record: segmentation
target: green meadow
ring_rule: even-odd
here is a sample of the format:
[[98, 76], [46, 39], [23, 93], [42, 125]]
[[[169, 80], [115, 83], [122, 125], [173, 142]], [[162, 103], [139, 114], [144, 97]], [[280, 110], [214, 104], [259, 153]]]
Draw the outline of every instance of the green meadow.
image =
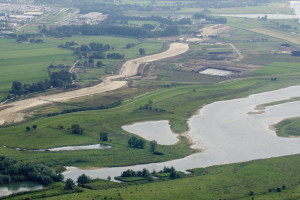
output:
[[136, 181], [128, 183], [113, 183], [102, 180], [96, 180], [91, 183], [86, 184], [86, 188], [81, 188], [81, 192], [77, 192], [71, 193], [63, 190], [64, 184], [54, 184], [47, 189], [38, 192], [34, 192], [14, 197], [6, 198], [16, 200], [29, 198], [32, 199], [40, 199], [44, 198], [53, 200], [76, 199], [201, 199], [205, 200], [214, 199], [242, 199], [246, 200], [257, 199], [263, 200], [270, 199], [282, 200], [291, 199], [299, 199], [300, 195], [299, 191], [300, 187], [299, 182], [300, 175], [299, 167], [300, 163], [299, 155], [266, 159], [234, 164], [197, 169], [191, 170], [192, 173], [185, 176], [179, 179], [169, 180], [171, 179], [154, 180], [151, 182], [144, 181], [140, 182]]
[[274, 126], [276, 128], [276, 132], [278, 136], [287, 137], [299, 137], [300, 135], [300, 118], [298, 117], [290, 119], [288, 119], [284, 120], [280, 122]]
[[69, 50], [59, 49], [52, 45], [46, 43], [44, 44], [25, 44], [17, 43], [15, 39], [0, 38], [0, 100], [7, 96], [10, 89], [13, 81], [19, 81], [23, 83], [30, 83], [39, 81], [49, 77], [48, 76], [47, 67], [53, 62], [58, 62], [71, 64], [73, 62], [74, 58]]
[[[116, 49], [105, 53], [117, 53], [124, 54], [126, 59], [134, 58], [139, 56], [139, 48], [143, 48], [146, 50], [146, 54], [152, 54], [163, 50], [163, 42], [159, 42], [153, 43], [154, 42], [141, 41], [131, 38], [125, 38], [109, 36], [75, 36], [62, 39], [43, 37], [44, 43], [38, 44], [31, 43], [29, 44], [17, 43], [15, 39], [0, 38], [0, 99], [4, 99], [9, 93], [13, 81], [19, 81], [23, 83], [32, 83], [49, 78], [47, 68], [51, 64], [64, 64], [68, 66], [72, 65], [76, 59], [72, 54], [74, 53], [70, 50], [58, 48], [57, 46], [66, 42], [75, 41], [80, 45], [83, 44], [88, 44], [94, 42], [100, 42], [105, 44], [109, 44]], [[102, 59], [103, 63], [105, 64], [105, 68], [99, 69], [87, 69], [85, 74], [78, 74], [79, 82], [86, 84], [90, 84], [91, 82], [98, 81], [104, 75], [116, 69], [119, 63], [123, 62], [123, 60], [118, 60]], [[127, 43], [133, 43], [137, 45], [130, 49], [125, 48]], [[96, 63], [99, 60], [95, 60]]]
[[[100, 110], [86, 111], [60, 115], [51, 117], [47, 117], [47, 113], [51, 113], [55, 110], [41, 108], [38, 112], [37, 118], [11, 127], [1, 128], [0, 141], [0, 146], [8, 146], [0, 148], [0, 153], [17, 160], [29, 161], [38, 160], [47, 163], [51, 163], [56, 166], [71, 165], [84, 167], [91, 166], [97, 167], [130, 165], [142, 163], [158, 162], [183, 157], [195, 152], [188, 148], [189, 144], [185, 138], [181, 137], [181, 142], [175, 145], [158, 147], [159, 151], [163, 152], [164, 156], [158, 156], [150, 153], [148, 141], [144, 150], [128, 148], [127, 140], [133, 135], [121, 129], [122, 125], [130, 124], [138, 121], [159, 120], [169, 120], [172, 130], [177, 133], [181, 133], [188, 130], [186, 120], [198, 109], [204, 105], [215, 101], [236, 98], [246, 96], [250, 94], [276, 89], [300, 83], [299, 75], [300, 69], [296, 69], [292, 75], [287, 69], [277, 76], [279, 78], [275, 81], [270, 81], [271, 75], [261, 75], [258, 77], [247, 77], [236, 80], [213, 84], [190, 84], [174, 87], [157, 89], [127, 101], [123, 101], [122, 105], [108, 110]], [[113, 148], [104, 150], [96, 150], [65, 152], [39, 152], [17, 151], [13, 148], [38, 149], [46, 149], [52, 147], [56, 147], [70, 145], [75, 145], [94, 144], [99, 142], [99, 134], [102, 130], [108, 132]], [[73, 124], [79, 124], [84, 130], [84, 135], [72, 135], [68, 129]], [[153, 101], [152, 107], [169, 111], [166, 113], [151, 110], [138, 109], [143, 105], [147, 104], [149, 100]], [[37, 130], [33, 130], [26, 132], [25, 127], [34, 125], [38, 126]], [[58, 129], [62, 125], [65, 129]], [[89, 99], [84, 98], [84, 103]], [[190, 104], [186, 104], [186, 102], [194, 102]], [[51, 107], [56, 108], [55, 104]], [[19, 142], [21, 138], [23, 142]]]

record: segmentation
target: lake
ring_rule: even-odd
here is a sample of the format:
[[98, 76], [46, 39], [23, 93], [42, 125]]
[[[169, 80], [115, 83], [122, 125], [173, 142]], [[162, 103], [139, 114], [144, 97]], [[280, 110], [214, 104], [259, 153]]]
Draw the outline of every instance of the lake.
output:
[[[270, 125], [275, 124], [284, 119], [294, 117], [300, 116], [300, 101], [287, 103], [268, 107], [267, 106], [264, 113], [256, 114], [248, 114], [255, 111], [255, 107], [258, 105], [300, 96], [300, 86], [294, 86], [278, 90], [252, 95], [248, 97], [224, 101], [215, 102], [205, 106], [195, 115], [188, 120], [188, 124], [190, 128], [188, 134], [195, 144], [190, 147], [197, 149], [204, 149], [204, 152], [193, 154], [184, 158], [165, 162], [112, 168], [103, 168], [88, 170], [84, 170], [74, 167], [67, 167], [67, 170], [64, 174], [65, 178], [72, 178], [76, 180], [78, 176], [84, 173], [93, 178], [99, 177], [105, 179], [109, 176], [113, 177], [118, 176], [127, 169], [138, 170], [145, 168], [158, 171], [165, 166], [173, 166], [178, 170], [184, 171], [188, 169], [206, 167], [216, 165], [220, 165], [274, 157], [296, 154], [300, 154], [300, 138], [288, 138], [278, 137], [274, 131], [269, 128]], [[157, 135], [157, 130], [152, 132]]]

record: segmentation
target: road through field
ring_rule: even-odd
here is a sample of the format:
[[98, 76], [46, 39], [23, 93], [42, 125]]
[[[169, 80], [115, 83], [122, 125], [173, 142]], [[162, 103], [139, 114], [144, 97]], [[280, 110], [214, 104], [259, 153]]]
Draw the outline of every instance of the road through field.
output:
[[21, 122], [26, 114], [26, 110], [38, 106], [55, 102], [64, 102], [74, 98], [97, 94], [118, 89], [126, 85], [127, 81], [117, 80], [115, 79], [119, 79], [134, 76], [137, 74], [138, 69], [141, 64], [155, 61], [179, 55], [189, 50], [188, 44], [182, 43], [172, 43], [167, 51], [161, 53], [138, 58], [130, 60], [124, 63], [120, 70], [119, 74], [111, 76], [105, 77], [101, 83], [97, 85], [72, 91], [61, 93], [45, 96], [36, 97], [28, 99], [18, 101], [6, 104], [0, 106], [0, 125], [7, 123]]

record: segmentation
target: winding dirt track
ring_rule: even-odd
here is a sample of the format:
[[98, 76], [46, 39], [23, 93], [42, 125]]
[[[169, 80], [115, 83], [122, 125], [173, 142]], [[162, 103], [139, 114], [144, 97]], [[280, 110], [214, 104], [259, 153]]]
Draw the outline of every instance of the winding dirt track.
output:
[[104, 78], [102, 83], [94, 86], [80, 89], [73, 91], [67, 92], [51, 95], [32, 98], [18, 101], [6, 104], [0, 106], [0, 125], [7, 123], [12, 123], [19, 122], [23, 120], [25, 115], [25, 110], [31, 108], [38, 106], [55, 102], [64, 102], [74, 98], [97, 94], [118, 89], [126, 85], [128, 81], [119, 81], [114, 79], [124, 78], [134, 76], [136, 75], [140, 64], [147, 63], [171, 57], [176, 56], [188, 51], [189, 47], [188, 44], [182, 43], [172, 43], [167, 51], [161, 53], [143, 57], [130, 60], [124, 63], [118, 75], [109, 76]]

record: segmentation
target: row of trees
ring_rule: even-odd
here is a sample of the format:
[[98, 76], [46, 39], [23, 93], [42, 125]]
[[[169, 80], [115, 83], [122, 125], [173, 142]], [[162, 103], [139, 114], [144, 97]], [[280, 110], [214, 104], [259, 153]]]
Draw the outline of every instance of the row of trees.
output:
[[145, 141], [142, 139], [138, 139], [137, 137], [133, 136], [128, 140], [128, 142], [129, 146], [133, 148], [144, 149], [145, 147]]
[[15, 160], [13, 160], [4, 156], [0, 156], [0, 184], [4, 184], [12, 182], [23, 181], [31, 181], [38, 182], [44, 185], [48, 185], [54, 182], [58, 182], [63, 180], [63, 178], [64, 178], [62, 174], [56, 174], [52, 169], [45, 165], [36, 163], [27, 163], [19, 162]]
[[89, 107], [81, 107], [69, 109], [66, 109], [60, 112], [50, 113], [46, 115], [48, 116], [55, 116], [57, 115], [70, 113], [83, 111], [92, 110], [101, 110], [108, 109], [119, 106], [120, 104], [121, 106], [121, 101], [117, 101], [109, 104], [97, 106]]
[[209, 16], [203, 13], [197, 13], [193, 15], [193, 18], [196, 19], [205, 19], [205, 20], [215, 24], [225, 24], [227, 23], [227, 19], [226, 18], [218, 17]]
[[148, 177], [150, 174], [148, 169], [144, 168], [143, 169], [142, 171], [134, 171], [130, 169], [128, 169], [128, 170], [121, 173], [121, 177]]
[[117, 35], [121, 36], [142, 37], [155, 37], [170, 36], [174, 36], [179, 35], [179, 27], [175, 25], [171, 25], [167, 26], [161, 30], [151, 31], [143, 27], [120, 26], [116, 25], [103, 24], [100, 24], [96, 25], [88, 25], [74, 26], [76, 25], [68, 26], [63, 26], [52, 28], [48, 30], [44, 28], [40, 32], [43, 33], [47, 35], [47, 36], [62, 37], [70, 37], [74, 34], [91, 35]]
[[76, 76], [64, 70], [60, 70], [62, 71], [51, 73], [50, 80], [46, 79], [43, 81], [36, 82], [31, 84], [23, 84], [19, 81], [13, 81], [10, 93], [16, 95], [29, 94], [27, 93], [39, 92], [44, 91], [52, 87], [60, 87], [58, 88], [66, 87], [72, 84], [72, 80], [76, 80]]

